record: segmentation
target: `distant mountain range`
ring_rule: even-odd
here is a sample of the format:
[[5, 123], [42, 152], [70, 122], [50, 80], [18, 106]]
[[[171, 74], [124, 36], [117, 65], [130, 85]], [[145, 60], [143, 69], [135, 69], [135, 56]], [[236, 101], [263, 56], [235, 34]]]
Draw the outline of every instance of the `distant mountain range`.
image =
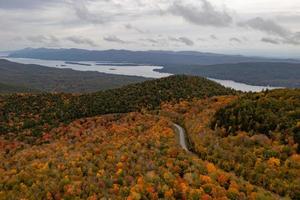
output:
[[145, 64], [166, 65], [209, 65], [229, 63], [252, 62], [300, 62], [300, 60], [290, 59], [277, 59], [273, 58], [253, 57], [249, 57], [238, 55], [227, 55], [210, 53], [206, 53], [190, 51], [183, 51], [179, 52], [171, 51], [140, 51], [118, 50], [112, 50], [96, 51], [80, 49], [51, 49], [43, 48], [35, 49], [31, 48], [27, 48], [22, 50], [16, 51], [9, 54], [9, 57], [22, 58], [29, 58], [51, 60], [81, 61], [107, 61], [120, 62], [141, 63]]

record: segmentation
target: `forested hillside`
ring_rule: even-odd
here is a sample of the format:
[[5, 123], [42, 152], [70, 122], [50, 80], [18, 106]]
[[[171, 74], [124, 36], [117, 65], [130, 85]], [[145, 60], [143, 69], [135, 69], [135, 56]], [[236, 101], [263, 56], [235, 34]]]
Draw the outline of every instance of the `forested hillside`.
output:
[[300, 63], [278, 62], [234, 62], [228, 64], [206, 65], [202, 65], [198, 64], [190, 65], [187, 64], [183, 65], [164, 65], [164, 68], [155, 70], [157, 71], [167, 73], [177, 74], [196, 75], [204, 77], [207, 77], [224, 80], [231, 80], [242, 83], [253, 85], [269, 86], [278, 87], [296, 88], [300, 88]]
[[176, 141], [171, 122], [164, 118], [145, 114], [133, 113], [124, 115], [113, 115], [77, 120], [66, 126], [60, 126], [42, 137], [44, 144], [35, 146], [27, 145], [23, 148], [21, 143], [7, 144], [1, 140], [0, 163], [0, 199], [87, 199], [91, 200], [102, 199], [126, 199], [130, 200], [149, 199], [220, 199], [279, 199], [275, 195], [238, 178], [217, 168], [214, 164], [200, 159], [182, 150]]
[[[136, 83], [144, 81], [149, 79], [141, 77], [131, 76], [115, 75], [96, 72], [90, 71], [89, 72], [77, 71], [70, 69], [61, 69], [42, 66], [21, 64], [12, 62], [2, 59], [0, 59], [0, 83], [8, 85], [22, 86], [22, 88], [29, 88], [33, 91], [50, 92], [57, 92], [80, 93], [96, 92], [96, 91], [116, 88], [130, 84]], [[9, 90], [7, 91], [11, 93], [18, 92], [27, 92], [30, 90], [22, 89]], [[8, 90], [4, 86], [2, 91]]]
[[[263, 134], [278, 141], [283, 144], [293, 143], [292, 142], [290, 137], [292, 137], [295, 143], [300, 143], [300, 89], [295, 90], [281, 90], [267, 91], [256, 94], [248, 94], [243, 96], [229, 105], [221, 109], [216, 113], [214, 121], [212, 123], [212, 127], [224, 127], [227, 134], [235, 135], [238, 130], [247, 131], [252, 135], [259, 134]], [[300, 152], [300, 147], [298, 149]]]
[[[0, 199], [92, 199], [127, 199], [132, 200], [151, 199], [192, 199], [210, 200], [214, 199], [247, 200], [300, 199], [300, 156], [297, 152], [299, 127], [299, 90], [290, 90], [286, 89], [245, 94], [239, 93], [203, 78], [184, 76], [173, 76], [166, 78], [153, 80], [116, 89], [87, 94], [26, 94], [2, 95], [0, 99], [0, 178]], [[190, 152], [185, 151], [179, 146], [178, 138], [173, 129], [173, 123], [179, 123], [186, 131]]]
[[48, 93], [40, 94], [21, 94], [2, 96], [0, 100], [1, 112], [0, 133], [9, 137], [16, 137], [22, 140], [26, 139], [31, 143], [45, 131], [59, 125], [59, 123], [66, 123], [79, 118], [111, 113], [124, 113], [146, 109], [152, 110], [158, 108], [162, 102], [174, 101], [178, 101], [182, 99], [204, 98], [216, 95], [223, 95], [236, 93], [232, 90], [224, 87], [214, 82], [203, 78], [183, 76], [174, 76], [166, 78], [144, 82], [127, 86], [117, 89], [109, 90], [95, 93], [78, 95], [68, 94], [52, 94]]
[[[255, 185], [260, 186], [279, 195], [289, 197], [296, 200], [300, 198], [300, 156], [297, 152], [297, 142], [292, 136], [295, 129], [296, 121], [299, 121], [295, 114], [299, 108], [299, 99], [297, 99], [299, 91], [291, 90], [278, 90], [278, 91], [256, 94], [250, 94], [239, 98], [236, 96], [215, 97], [210, 99], [190, 101], [183, 101], [178, 104], [163, 104], [161, 114], [170, 117], [184, 126], [187, 132], [191, 150], [193, 151], [203, 159], [212, 162], [225, 171], [232, 172]], [[241, 131], [242, 125], [238, 119], [247, 124], [252, 124], [252, 120], [257, 120], [255, 124], [256, 129], [252, 128]], [[277, 128], [267, 127], [276, 119]], [[265, 130], [269, 130], [266, 134], [260, 131], [262, 126]], [[280, 101], [286, 104], [277, 105]], [[265, 123], [267, 128], [263, 127]], [[222, 124], [227, 127], [223, 128]]]
[[32, 89], [26, 87], [20, 86], [15, 85], [7, 84], [0, 83], [0, 94], [4, 94], [21, 93], [35, 93], [40, 91]]

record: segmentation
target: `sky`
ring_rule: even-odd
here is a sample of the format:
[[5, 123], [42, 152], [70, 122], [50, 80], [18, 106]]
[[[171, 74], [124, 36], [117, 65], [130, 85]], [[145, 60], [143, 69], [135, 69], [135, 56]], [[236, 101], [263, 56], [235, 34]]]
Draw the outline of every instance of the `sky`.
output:
[[37, 48], [41, 47], [54, 48], [78, 48], [102, 50], [108, 49], [153, 50], [196, 51], [273, 57], [294, 58], [300, 58], [300, 0], [172, 0], [35, 0], [0, 0], [0, 51], [8, 51], [30, 47]]

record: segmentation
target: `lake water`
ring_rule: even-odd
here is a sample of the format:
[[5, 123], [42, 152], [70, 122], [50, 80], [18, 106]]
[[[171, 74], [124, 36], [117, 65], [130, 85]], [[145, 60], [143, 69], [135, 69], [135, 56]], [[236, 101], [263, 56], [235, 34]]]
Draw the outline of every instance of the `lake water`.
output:
[[123, 75], [140, 76], [150, 78], [159, 78], [166, 77], [172, 75], [172, 74], [156, 72], [155, 69], [162, 69], [162, 66], [141, 65], [130, 63], [125, 63], [103, 62], [93, 62], [89, 61], [81, 62], [70, 62], [55, 60], [42, 60], [38, 59], [18, 58], [6, 58], [7, 60], [18, 63], [27, 64], [33, 64], [50, 67], [61, 68], [68, 68], [79, 71], [95, 71], [105, 73]]
[[4, 52], [0, 52], [0, 59], [8, 56], [9, 54], [10, 53]]
[[[166, 77], [172, 75], [168, 73], [162, 73], [154, 71], [154, 70], [163, 68], [163, 66], [139, 65], [141, 64], [127, 63], [103, 62], [98, 61], [96, 62], [87, 61], [85, 62], [70, 62], [55, 60], [42, 60], [38, 59], [18, 58], [4, 58], [10, 61], [25, 64], [33, 64], [50, 67], [59, 68], [68, 68], [79, 71], [94, 71], [111, 74], [139, 76], [150, 78], [159, 78]], [[218, 83], [226, 87], [227, 87], [246, 92], [252, 91], [253, 92], [257, 92], [268, 89], [278, 89], [274, 87], [262, 86], [255, 86], [237, 82], [230, 80], [222, 80], [211, 78], [207, 78]]]
[[246, 92], [251, 92], [249, 91], [255, 92], [259, 92], [267, 89], [270, 90], [275, 89], [279, 89], [279, 87], [261, 86], [255, 86], [242, 83], [237, 82], [230, 80], [222, 80], [210, 78], [208, 78], [208, 79], [216, 82], [226, 87], [232, 88], [236, 90], [238, 90]]

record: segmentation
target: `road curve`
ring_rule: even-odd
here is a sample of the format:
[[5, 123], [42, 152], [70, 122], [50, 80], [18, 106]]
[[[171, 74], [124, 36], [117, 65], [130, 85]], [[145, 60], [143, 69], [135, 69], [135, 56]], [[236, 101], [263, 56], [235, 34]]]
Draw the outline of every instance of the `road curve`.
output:
[[186, 136], [185, 131], [182, 127], [177, 124], [174, 123], [174, 127], [175, 127], [177, 134], [178, 132], [180, 146], [185, 150], [188, 152], [189, 152], [189, 151], [187, 147]]

